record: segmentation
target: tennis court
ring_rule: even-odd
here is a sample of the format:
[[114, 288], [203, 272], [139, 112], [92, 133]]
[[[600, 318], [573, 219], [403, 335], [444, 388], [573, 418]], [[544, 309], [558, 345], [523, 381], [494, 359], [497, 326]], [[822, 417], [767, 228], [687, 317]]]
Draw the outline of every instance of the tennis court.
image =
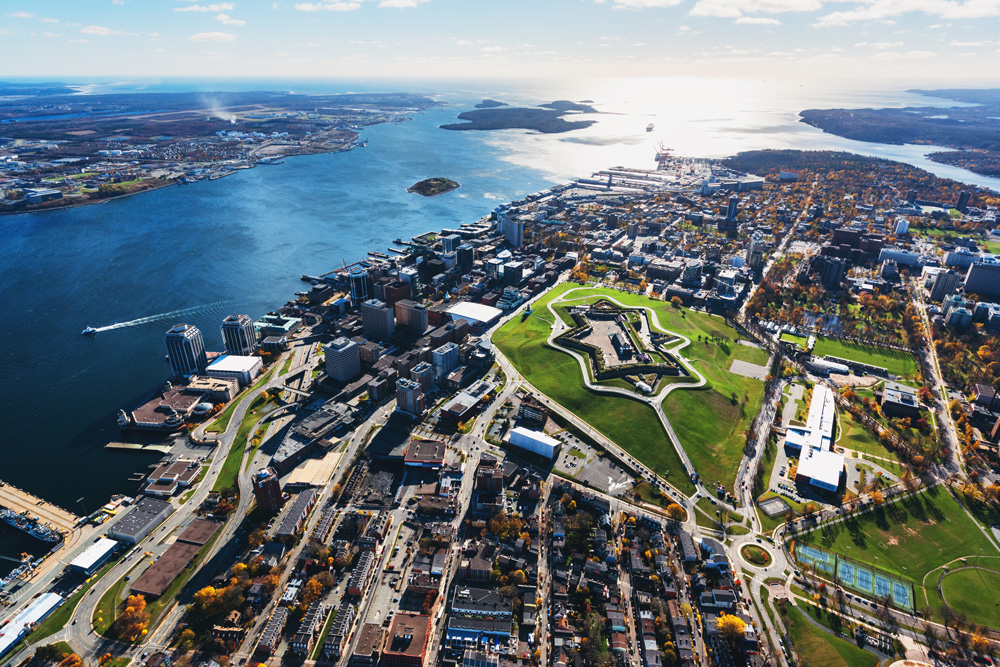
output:
[[864, 565], [845, 559], [843, 556], [807, 545], [796, 545], [794, 555], [797, 562], [809, 564], [816, 572], [830, 575], [833, 580], [845, 588], [866, 596], [880, 598], [890, 597], [896, 607], [911, 612], [914, 608], [914, 598], [912, 584]]

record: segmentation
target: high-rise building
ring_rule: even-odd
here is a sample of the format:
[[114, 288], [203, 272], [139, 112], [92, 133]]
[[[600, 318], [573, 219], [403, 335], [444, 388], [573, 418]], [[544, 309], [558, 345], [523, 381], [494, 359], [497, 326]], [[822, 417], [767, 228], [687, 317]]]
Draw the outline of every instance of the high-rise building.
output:
[[434, 367], [429, 363], [425, 361], [417, 364], [410, 369], [410, 378], [418, 382], [421, 386], [422, 393], [428, 393], [434, 388]]
[[960, 284], [961, 276], [957, 272], [949, 270], [938, 273], [934, 280], [931, 290], [931, 299], [934, 301], [942, 301], [948, 296], [954, 293]]
[[171, 367], [172, 375], [178, 377], [204, 374], [207, 367], [207, 357], [203, 338], [199, 329], [193, 325], [179, 324], [172, 327], [166, 334], [165, 340], [166, 350]]
[[1000, 263], [990, 262], [982, 262], [971, 265], [964, 284], [966, 296], [974, 294], [984, 297], [995, 297], [1000, 296]]
[[442, 252], [446, 253], [455, 251], [458, 248], [462, 241], [461, 235], [456, 234], [452, 234], [441, 237], [442, 245]]
[[254, 494], [258, 507], [267, 514], [273, 515], [279, 512], [284, 502], [279, 481], [276, 472], [271, 468], [262, 468], [252, 475], [252, 482]]
[[433, 351], [433, 361], [435, 380], [440, 381], [447, 377], [448, 374], [458, 366], [458, 346], [452, 341], [441, 346]]
[[759, 231], [755, 231], [752, 235], [748, 245], [747, 256], [747, 264], [753, 269], [760, 269], [763, 265], [763, 261], [764, 245], [763, 236]]
[[371, 293], [371, 289], [369, 273], [367, 269], [359, 267], [351, 268], [348, 276], [352, 301], [355, 305], [360, 304], [370, 298]]
[[475, 259], [475, 252], [474, 247], [470, 244], [466, 243], [459, 246], [457, 251], [458, 257], [458, 263], [460, 267], [467, 269], [473, 266]]
[[486, 263], [486, 278], [495, 280], [499, 278], [502, 274], [504, 262], [500, 259], [496, 258], [490, 258]]
[[393, 307], [398, 301], [411, 298], [411, 291], [409, 283], [404, 282], [400, 280], [397, 280], [384, 287], [384, 298], [380, 299], [389, 307]]
[[339, 381], [349, 381], [361, 373], [360, 356], [360, 347], [354, 342], [341, 336], [324, 346], [324, 351], [327, 375]]
[[727, 212], [727, 219], [731, 220], [735, 219], [737, 214], [739, 201], [738, 196], [734, 194], [730, 196], [728, 203]]
[[257, 333], [251, 318], [245, 314], [234, 314], [225, 318], [222, 324], [221, 331], [226, 353], [233, 355], [248, 356], [255, 350], [257, 342]]
[[497, 231], [504, 236], [505, 240], [513, 247], [520, 247], [523, 243], [524, 227], [524, 223], [519, 220], [512, 219], [504, 212], [497, 213]]
[[419, 382], [405, 378], [401, 378], [397, 380], [396, 387], [397, 410], [417, 418], [421, 417], [426, 409], [426, 400], [423, 391]]
[[961, 191], [959, 195], [958, 200], [956, 207], [960, 212], [965, 213], [968, 207], [968, 204], [971, 196], [969, 191]]
[[421, 289], [421, 284], [419, 276], [419, 270], [414, 266], [409, 266], [399, 270], [399, 280], [409, 285], [410, 291], [409, 298], [415, 299], [420, 297]]
[[428, 313], [426, 307], [422, 304], [416, 303], [408, 299], [404, 299], [395, 303], [395, 314], [398, 324], [418, 334], [423, 334], [428, 327]]
[[395, 331], [395, 322], [394, 309], [387, 306], [384, 302], [374, 299], [370, 299], [361, 303], [360, 309], [363, 327], [365, 335], [375, 340], [384, 341], [392, 337]]

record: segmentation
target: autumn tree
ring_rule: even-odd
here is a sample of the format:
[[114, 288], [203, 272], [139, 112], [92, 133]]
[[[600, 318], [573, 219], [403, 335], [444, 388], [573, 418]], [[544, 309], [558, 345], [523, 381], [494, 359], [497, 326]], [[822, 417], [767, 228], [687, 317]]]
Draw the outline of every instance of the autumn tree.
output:
[[307, 607], [320, 598], [323, 593], [323, 587], [321, 583], [314, 578], [310, 578], [305, 584], [300, 595], [301, 604], [303, 607]]
[[120, 640], [134, 641], [147, 632], [150, 615], [146, 610], [146, 601], [143, 595], [130, 595], [126, 601], [124, 610], [115, 621], [111, 628], [112, 634]]
[[682, 506], [676, 503], [671, 503], [666, 508], [666, 513], [668, 517], [675, 521], [683, 521], [686, 517], [686, 512]]
[[716, 627], [719, 632], [731, 645], [735, 646], [737, 642], [743, 639], [746, 627], [746, 623], [740, 618], [734, 615], [729, 614], [717, 617]]

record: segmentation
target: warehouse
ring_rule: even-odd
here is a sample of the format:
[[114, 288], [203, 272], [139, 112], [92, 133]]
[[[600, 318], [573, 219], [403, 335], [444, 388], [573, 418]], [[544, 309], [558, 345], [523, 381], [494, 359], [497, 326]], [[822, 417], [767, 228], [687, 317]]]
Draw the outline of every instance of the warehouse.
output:
[[63, 603], [63, 598], [58, 594], [49, 592], [41, 595], [23, 611], [5, 625], [0, 628], [0, 657], [15, 647], [20, 640], [32, 630], [35, 625], [44, 619]]
[[127, 544], [137, 544], [149, 534], [174, 511], [172, 505], [168, 502], [146, 497], [140, 501], [118, 520], [108, 532], [108, 537]]
[[99, 569], [111, 556], [119, 546], [118, 542], [114, 540], [105, 538], [100, 538], [89, 546], [81, 553], [69, 563], [69, 568], [73, 571], [85, 574], [89, 576]]
[[561, 443], [557, 440], [539, 431], [531, 430], [521, 426], [518, 426], [511, 430], [508, 441], [512, 445], [552, 460], [556, 455]]

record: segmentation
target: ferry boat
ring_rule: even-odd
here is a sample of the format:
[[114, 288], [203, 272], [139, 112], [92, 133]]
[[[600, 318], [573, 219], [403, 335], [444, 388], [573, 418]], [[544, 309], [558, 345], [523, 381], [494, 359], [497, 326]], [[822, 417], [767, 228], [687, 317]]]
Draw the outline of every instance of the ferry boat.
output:
[[651, 123], [646, 126], [646, 132], [652, 132], [654, 129], [654, 125], [655, 124]]
[[98, 329], [88, 326], [81, 332], [83, 336], [84, 335], [92, 335], [97, 333]]
[[56, 531], [47, 526], [41, 524], [38, 520], [27, 515], [27, 513], [21, 514], [9, 509], [0, 509], [0, 518], [8, 524], [40, 540], [52, 543], [56, 543], [62, 541], [62, 536]]

